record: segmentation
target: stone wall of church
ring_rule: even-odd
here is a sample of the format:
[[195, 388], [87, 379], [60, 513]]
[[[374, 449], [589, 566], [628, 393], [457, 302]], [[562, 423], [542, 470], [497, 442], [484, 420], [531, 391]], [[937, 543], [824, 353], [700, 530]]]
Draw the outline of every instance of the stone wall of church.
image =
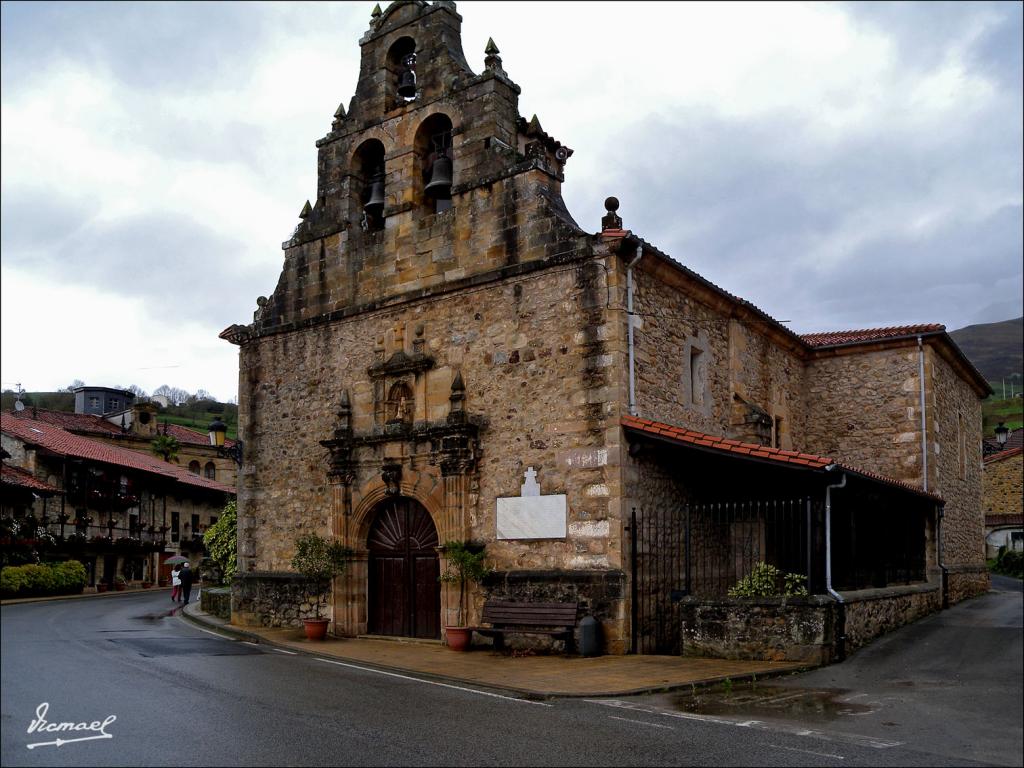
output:
[[[331, 519], [337, 490], [328, 481], [328, 454], [318, 441], [331, 438], [343, 389], [350, 393], [354, 434], [380, 434], [382, 425], [368, 368], [399, 349], [418, 349], [435, 360], [432, 368], [416, 376], [411, 407], [415, 426], [443, 422], [449, 412], [452, 379], [459, 370], [465, 384], [465, 412], [480, 426], [478, 468], [469, 479], [464, 529], [468, 538], [487, 543], [488, 562], [498, 570], [615, 568], [620, 565], [617, 487], [618, 386], [611, 374], [615, 359], [604, 343], [618, 332], [606, 307], [607, 279], [603, 264], [585, 260], [467, 290], [288, 333], [270, 334], [246, 344], [241, 355], [240, 411], [248, 458], [240, 488], [239, 554], [244, 571], [287, 571], [297, 535], [310, 530], [338, 534], [347, 521]], [[403, 491], [415, 497], [439, 518], [445, 492], [439, 467], [430, 465], [430, 446], [397, 440], [359, 449], [351, 493], [353, 510], [380, 488], [382, 467], [389, 455], [401, 461]], [[525, 469], [534, 467], [542, 493], [568, 495], [568, 535], [565, 540], [496, 541], [495, 498], [519, 495]]]
[[638, 318], [635, 333], [636, 398], [639, 416], [687, 427], [702, 432], [785, 449], [809, 450], [803, 445], [804, 413], [802, 398], [804, 367], [793, 340], [783, 345], [764, 334], [765, 324], [752, 318], [738, 320], [728, 308], [716, 308], [698, 299], [697, 292], [680, 285], [678, 279], [664, 268], [655, 273], [636, 268], [634, 307]]

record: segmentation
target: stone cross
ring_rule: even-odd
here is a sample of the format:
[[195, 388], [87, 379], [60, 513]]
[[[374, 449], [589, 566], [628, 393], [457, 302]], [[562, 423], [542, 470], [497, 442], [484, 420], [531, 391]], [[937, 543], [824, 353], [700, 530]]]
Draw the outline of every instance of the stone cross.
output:
[[521, 497], [532, 497], [541, 496], [540, 487], [536, 480], [537, 473], [531, 465], [524, 474], [525, 481], [521, 486]]

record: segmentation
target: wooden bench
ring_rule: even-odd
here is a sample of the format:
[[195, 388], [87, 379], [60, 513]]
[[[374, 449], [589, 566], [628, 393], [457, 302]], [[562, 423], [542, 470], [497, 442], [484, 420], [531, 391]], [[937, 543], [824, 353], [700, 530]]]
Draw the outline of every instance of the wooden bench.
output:
[[564, 640], [566, 653], [570, 653], [574, 648], [574, 630], [577, 622], [578, 602], [519, 602], [496, 600], [486, 600], [483, 610], [482, 621], [490, 623], [491, 627], [472, 627], [477, 633], [494, 638], [495, 649], [503, 648], [505, 634], [538, 634]]

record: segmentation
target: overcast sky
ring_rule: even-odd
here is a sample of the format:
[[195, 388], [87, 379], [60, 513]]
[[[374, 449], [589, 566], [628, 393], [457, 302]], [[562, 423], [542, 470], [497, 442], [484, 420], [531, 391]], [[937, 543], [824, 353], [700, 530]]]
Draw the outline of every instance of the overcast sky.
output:
[[[498, 44], [506, 71], [522, 88], [519, 111], [576, 151], [566, 166], [565, 200], [585, 230], [599, 231], [604, 197], [616, 195], [625, 226], [717, 284], [803, 332], [934, 322], [953, 328], [1022, 315], [1022, 16], [1020, 3], [798, 4], [666, 3], [511, 3], [459, 1], [466, 58], [480, 72], [488, 35]], [[316, 191], [316, 140], [328, 132], [335, 109], [352, 98], [359, 68], [359, 39], [368, 27], [373, 3], [2, 3], [2, 302], [2, 386], [51, 391], [80, 378], [91, 385], [204, 388], [224, 401], [237, 395], [237, 349], [216, 337], [228, 324], [251, 322], [257, 296], [272, 293], [299, 210]]]

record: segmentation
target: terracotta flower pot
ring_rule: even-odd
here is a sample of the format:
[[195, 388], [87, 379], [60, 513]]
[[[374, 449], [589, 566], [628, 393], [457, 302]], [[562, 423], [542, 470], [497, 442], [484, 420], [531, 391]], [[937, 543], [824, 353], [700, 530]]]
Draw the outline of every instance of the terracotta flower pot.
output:
[[116, 591], [124, 591], [127, 589], [127, 585], [125, 584], [120, 583], [116, 583], [115, 586]]
[[324, 618], [319, 619], [303, 619], [306, 637], [310, 640], [324, 640], [326, 636], [329, 620]]
[[448, 646], [455, 651], [468, 651], [472, 635], [472, 629], [465, 627], [446, 627], [446, 641]]
[[104, 583], [97, 583], [96, 588], [98, 593], [102, 593], [108, 591], [108, 585]]

